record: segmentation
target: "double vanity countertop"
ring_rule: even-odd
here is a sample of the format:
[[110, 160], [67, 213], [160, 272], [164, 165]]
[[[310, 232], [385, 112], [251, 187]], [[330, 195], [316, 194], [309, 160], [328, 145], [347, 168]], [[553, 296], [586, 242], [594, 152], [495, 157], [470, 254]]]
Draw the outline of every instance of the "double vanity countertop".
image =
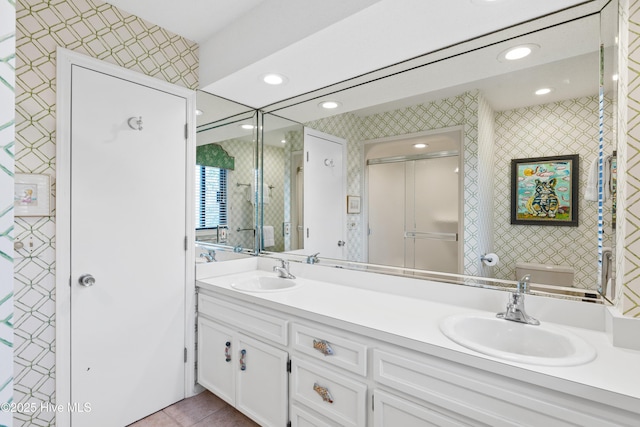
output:
[[275, 263], [274, 259], [253, 257], [249, 259], [200, 265], [196, 271], [197, 286], [201, 289], [339, 328], [450, 361], [602, 403], [636, 413], [640, 416], [640, 351], [613, 346], [604, 326], [607, 306], [527, 295], [526, 305], [528, 314], [550, 325], [573, 333], [594, 347], [597, 353], [595, 360], [578, 366], [544, 366], [507, 361], [479, 353], [457, 344], [445, 336], [438, 327], [442, 320], [453, 315], [466, 314], [490, 316], [505, 309], [508, 292], [446, 284], [437, 282], [308, 265], [299, 263], [291, 263], [291, 271], [297, 278], [298, 286], [281, 291], [265, 292], [248, 292], [236, 290], [232, 284], [258, 276], [276, 277], [276, 273], [270, 271]]

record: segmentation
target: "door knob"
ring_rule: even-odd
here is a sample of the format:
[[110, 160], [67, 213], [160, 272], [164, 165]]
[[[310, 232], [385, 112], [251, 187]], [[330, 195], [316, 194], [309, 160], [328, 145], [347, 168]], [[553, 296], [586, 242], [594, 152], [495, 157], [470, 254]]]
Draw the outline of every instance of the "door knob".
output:
[[81, 276], [78, 280], [79, 284], [83, 286], [88, 287], [93, 286], [95, 283], [95, 278], [90, 274], [86, 274]]
[[345, 246], [346, 244], [346, 242], [342, 240], [339, 240], [338, 242], [338, 246], [341, 247]]

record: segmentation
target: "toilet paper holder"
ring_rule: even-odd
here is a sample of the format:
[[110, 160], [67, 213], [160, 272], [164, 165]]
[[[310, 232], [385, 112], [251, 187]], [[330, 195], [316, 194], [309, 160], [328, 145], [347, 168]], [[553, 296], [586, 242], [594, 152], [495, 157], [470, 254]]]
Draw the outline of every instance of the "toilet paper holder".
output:
[[480, 257], [480, 261], [484, 263], [485, 265], [490, 266], [494, 266], [498, 264], [499, 258], [497, 254], [493, 253], [490, 253], [486, 254], [482, 254]]

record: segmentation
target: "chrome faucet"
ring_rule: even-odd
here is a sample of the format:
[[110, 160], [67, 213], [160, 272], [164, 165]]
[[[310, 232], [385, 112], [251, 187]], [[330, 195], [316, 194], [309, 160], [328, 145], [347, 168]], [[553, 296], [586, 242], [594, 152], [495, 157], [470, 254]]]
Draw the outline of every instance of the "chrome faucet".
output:
[[319, 262], [319, 257], [318, 259], [319, 252], [312, 255], [307, 256], [306, 261], [307, 264], [314, 264]]
[[525, 294], [527, 293], [530, 279], [530, 275], [526, 275], [518, 282], [516, 292], [511, 293], [507, 304], [506, 311], [497, 314], [496, 317], [507, 320], [534, 325], [538, 325], [541, 323], [536, 319], [527, 315], [525, 311], [524, 302]]
[[215, 257], [216, 253], [215, 252], [215, 250], [208, 250], [208, 253], [200, 253], [200, 257], [205, 258], [207, 262], [212, 262], [217, 261]]
[[273, 269], [274, 272], [278, 272], [279, 277], [282, 278], [291, 279], [295, 279], [296, 277], [289, 272], [289, 261], [288, 261], [284, 259], [277, 259], [277, 261], [279, 261], [281, 265], [279, 266], [274, 266]]

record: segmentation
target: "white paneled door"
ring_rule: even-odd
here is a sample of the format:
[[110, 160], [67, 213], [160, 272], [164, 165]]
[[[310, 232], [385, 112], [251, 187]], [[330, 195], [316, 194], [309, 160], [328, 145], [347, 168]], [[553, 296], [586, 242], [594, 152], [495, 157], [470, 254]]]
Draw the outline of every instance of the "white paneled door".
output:
[[346, 259], [346, 162], [346, 140], [307, 128], [305, 128], [304, 144], [304, 248], [306, 253], [310, 254], [319, 252], [321, 257], [337, 259]]
[[185, 129], [187, 111], [185, 98], [120, 78], [74, 65], [71, 70], [71, 179], [70, 238], [71, 260], [70, 273], [71, 349], [71, 404], [79, 406], [71, 415], [71, 427], [117, 427], [126, 425], [185, 397], [185, 260], [186, 142]]

